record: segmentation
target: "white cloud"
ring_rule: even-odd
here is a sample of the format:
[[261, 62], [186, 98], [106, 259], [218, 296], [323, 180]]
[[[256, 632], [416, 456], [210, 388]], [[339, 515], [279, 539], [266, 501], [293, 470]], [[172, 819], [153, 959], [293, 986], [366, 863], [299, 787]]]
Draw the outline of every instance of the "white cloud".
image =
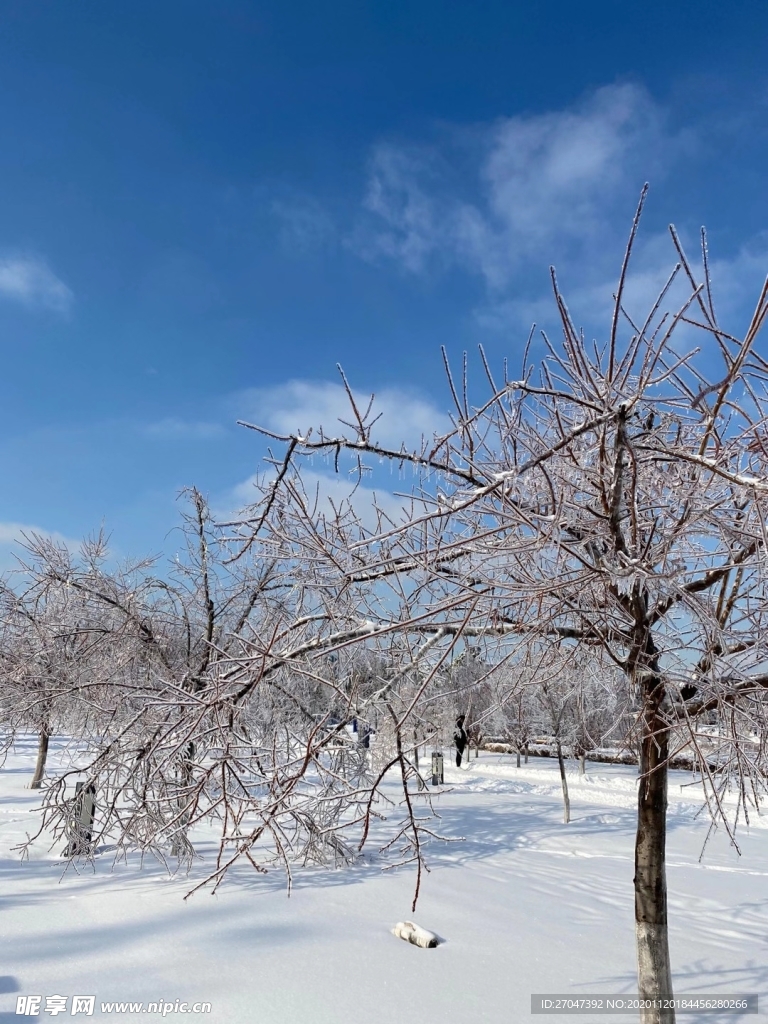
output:
[[423, 271], [431, 258], [442, 251], [450, 229], [443, 220], [440, 199], [429, 191], [429, 179], [433, 178], [430, 165], [434, 157], [419, 154], [389, 145], [381, 145], [375, 150], [371, 160], [370, 175], [364, 206], [374, 217], [373, 223], [359, 226], [349, 243], [364, 259], [389, 258], [401, 263], [409, 271], [416, 273]]
[[[373, 531], [377, 525], [376, 506], [394, 522], [407, 520], [411, 503], [409, 497], [399, 497], [395, 490], [408, 495], [416, 478], [409, 468], [402, 469], [370, 456], [365, 458], [366, 472], [363, 481], [358, 482], [356, 458], [342, 452], [337, 468], [334, 453], [303, 462], [301, 476], [308, 499], [313, 503], [317, 497], [319, 513], [333, 515], [332, 505], [341, 508], [347, 501], [366, 529]], [[317, 432], [321, 425], [326, 436], [352, 435], [352, 431], [339, 420], [352, 421], [349, 401], [343, 386], [331, 381], [292, 380], [272, 389], [252, 389], [235, 394], [228, 403], [239, 419], [260, 425], [279, 434], [307, 433], [311, 427]], [[446, 432], [451, 426], [448, 417], [425, 397], [405, 389], [385, 388], [376, 393], [373, 409], [374, 415], [382, 414], [373, 429], [372, 439], [385, 447], [399, 448], [403, 442], [409, 450], [418, 447], [423, 438], [431, 439], [435, 432]], [[236, 518], [236, 513], [259, 498], [256, 487], [259, 477], [253, 475], [213, 501], [215, 519], [226, 521]], [[361, 411], [366, 409], [371, 394], [355, 390], [355, 399]], [[274, 468], [266, 468], [267, 478], [274, 477]]]
[[[676, 255], [669, 237], [661, 233], [640, 239], [635, 247], [629, 275], [625, 283], [622, 304], [635, 321], [643, 322], [665, 284], [676, 261]], [[574, 323], [588, 331], [605, 332], [611, 321], [619, 273], [618, 263], [605, 274], [605, 268], [599, 268], [601, 273], [585, 273], [567, 266], [558, 275], [558, 283]], [[550, 330], [561, 322], [551, 288], [534, 296], [493, 298], [475, 313], [481, 324], [492, 329], [507, 329], [511, 323], [527, 329], [533, 323]], [[687, 281], [681, 273], [662, 306], [663, 310], [678, 310], [689, 293]]]
[[35, 534], [45, 537], [65, 546], [71, 550], [75, 550], [80, 547], [81, 541], [71, 539], [56, 531], [48, 530], [39, 526], [14, 522], [0, 522], [0, 546], [15, 546], [24, 542], [24, 536]]
[[[392, 261], [405, 271], [418, 275], [455, 266], [482, 278], [486, 293], [474, 315], [480, 326], [494, 330], [528, 329], [532, 322], [555, 327], [557, 316], [546, 267], [556, 264], [561, 287], [577, 323], [602, 332], [610, 321], [618, 272], [633, 212], [645, 180], [659, 181], [683, 157], [690, 157], [699, 143], [693, 129], [671, 129], [667, 112], [640, 85], [622, 84], [603, 87], [567, 109], [498, 119], [494, 124], [456, 130], [432, 146], [382, 144], [373, 151], [363, 211], [348, 244], [366, 261]], [[676, 258], [669, 237], [640, 232], [625, 296], [627, 304], [642, 317], [663, 284]], [[673, 307], [680, 294], [669, 296]]]
[[[368, 532], [377, 529], [377, 508], [391, 521], [395, 523], [407, 521], [411, 504], [409, 498], [400, 496], [385, 488], [377, 488], [362, 483], [356, 484], [356, 479], [344, 473], [320, 472], [304, 466], [301, 473], [304, 491], [311, 506], [315, 505], [321, 515], [334, 516], [334, 509], [342, 511], [350, 507]], [[253, 476], [234, 487], [224, 500], [217, 503], [220, 508], [239, 511], [251, 503], [259, 496], [255, 486], [258, 478]], [[217, 518], [222, 521], [235, 516], [232, 511], [217, 512]]]
[[618, 195], [638, 192], [644, 180], [668, 155], [664, 151], [677, 146], [677, 140], [664, 135], [661, 112], [643, 89], [628, 85], [602, 88], [577, 108], [528, 118], [514, 117], [499, 123], [492, 132], [492, 144], [481, 172], [487, 195], [487, 214], [481, 221], [479, 210], [470, 221], [470, 231], [464, 233], [468, 249], [481, 264], [490, 285], [499, 287], [507, 282], [509, 271], [530, 256], [545, 253], [556, 244], [576, 243], [581, 246], [603, 233], [612, 214], [612, 200]]
[[[617, 200], [628, 215], [646, 177], [657, 175], [692, 144], [692, 133], [673, 133], [666, 128], [664, 114], [643, 88], [627, 84], [601, 88], [575, 107], [539, 115], [510, 117], [465, 134], [464, 149], [469, 152], [470, 176], [460, 184], [449, 166], [467, 165], [466, 152], [449, 161], [439, 148], [380, 145], [372, 155], [364, 218], [350, 242], [364, 259], [393, 258], [410, 272], [421, 273], [434, 261], [456, 263], [482, 275], [492, 293], [507, 288], [515, 274], [532, 260], [552, 262], [555, 257], [598, 257], [606, 237], [615, 235]], [[626, 235], [626, 220], [621, 219], [619, 235]], [[470, 201], [462, 197], [462, 186], [474, 197]]]
[[73, 293], [49, 268], [44, 262], [36, 258], [24, 257], [8, 257], [0, 260], [0, 296], [20, 302], [30, 307], [44, 307], [59, 313], [68, 313], [73, 301]]
[[[720, 326], [735, 337], [744, 334], [768, 269], [768, 233], [761, 233], [731, 256], [720, 256], [710, 250], [710, 270], [714, 303]], [[636, 322], [643, 322], [665, 284], [677, 260], [677, 254], [667, 232], [641, 236], [636, 244], [623, 296], [623, 306]], [[601, 277], [580, 274], [573, 268], [558, 276], [573, 321], [589, 331], [605, 332], [611, 320], [619, 272], [617, 266], [610, 275]], [[476, 312], [481, 325], [493, 329], [507, 329], [511, 323], [528, 328], [532, 322], [550, 328], [559, 321], [552, 293], [537, 296], [493, 299]], [[661, 311], [677, 312], [690, 295], [690, 286], [686, 275], [681, 271], [661, 306]], [[700, 256], [700, 240], [682, 238], [697, 284], [705, 281]], [[686, 344], [707, 346], [706, 336], [681, 324], [676, 336], [686, 335]], [[690, 312], [694, 319], [702, 319], [695, 305]]]
[[[737, 335], [745, 332], [756, 305], [760, 290], [768, 272], [768, 232], [762, 232], [740, 248], [732, 259], [718, 258], [716, 253], [711, 265], [712, 285], [716, 312], [723, 328]], [[767, 341], [763, 337], [763, 347]]]
[[[293, 380], [272, 389], [253, 389], [239, 393], [231, 400], [238, 418], [261, 425], [279, 434], [306, 433], [309, 429], [322, 427], [326, 435], [337, 436], [343, 433], [351, 437], [351, 431], [340, 420], [351, 422], [353, 417], [348, 398], [342, 385], [329, 381]], [[373, 407], [374, 415], [382, 414], [373, 429], [373, 439], [384, 446], [399, 447], [402, 442], [411, 447], [418, 445], [422, 437], [431, 438], [434, 432], [449, 430], [448, 417], [427, 399], [413, 392], [397, 388], [384, 388], [376, 393]], [[362, 414], [366, 408], [371, 394], [355, 389], [355, 399]]]
[[225, 429], [220, 423], [201, 421], [187, 421], [173, 417], [169, 417], [143, 427], [142, 432], [148, 437], [160, 440], [208, 440], [217, 438], [227, 434]]

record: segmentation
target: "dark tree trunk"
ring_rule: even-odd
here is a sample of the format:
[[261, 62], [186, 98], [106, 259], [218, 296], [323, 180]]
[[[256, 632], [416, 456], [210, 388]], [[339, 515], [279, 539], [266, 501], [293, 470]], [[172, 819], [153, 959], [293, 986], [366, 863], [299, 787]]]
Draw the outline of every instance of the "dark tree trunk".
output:
[[565, 766], [562, 751], [561, 743], [558, 737], [556, 741], [557, 754], [560, 773], [563, 796], [564, 816], [564, 823], [567, 824], [570, 822], [570, 805]]
[[[667, 997], [673, 995], [668, 937], [666, 870], [665, 864], [668, 758], [668, 728], [660, 712], [664, 691], [663, 681], [655, 670], [643, 679], [644, 710], [643, 714], [634, 877], [638, 991], [641, 998]], [[675, 1024], [675, 1009], [660, 1009], [644, 1010], [641, 1015], [642, 1024]]]
[[[191, 816], [191, 795], [190, 791], [193, 781], [193, 759], [195, 755], [195, 745], [191, 740], [184, 749], [178, 776], [179, 793], [177, 799], [178, 814], [177, 819], [177, 830], [171, 841], [171, 854], [181, 859], [190, 857], [192, 847], [187, 836], [188, 826]], [[344, 768], [343, 763], [341, 767], [342, 775]]]
[[34, 774], [30, 786], [31, 789], [37, 789], [41, 788], [44, 776], [48, 753], [50, 734], [48, 723], [44, 723], [40, 730], [38, 740], [38, 752]]

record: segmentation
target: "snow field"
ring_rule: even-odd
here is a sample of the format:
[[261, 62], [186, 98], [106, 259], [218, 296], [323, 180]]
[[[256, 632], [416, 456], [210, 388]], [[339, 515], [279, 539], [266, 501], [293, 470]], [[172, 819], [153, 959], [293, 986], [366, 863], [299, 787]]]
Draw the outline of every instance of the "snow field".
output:
[[[173, 875], [155, 861], [115, 863], [107, 850], [76, 873], [42, 843], [23, 864], [13, 849], [35, 821], [41, 796], [26, 789], [34, 762], [34, 743], [20, 740], [0, 774], [0, 1022], [27, 1019], [15, 1016], [16, 994], [96, 994], [95, 1020], [148, 1021], [151, 1014], [101, 1014], [100, 1001], [211, 1001], [214, 1010], [201, 1019], [217, 1024], [330, 1024], [463, 1021], [514, 1024], [530, 1020], [531, 993], [632, 993], [635, 986], [632, 886], [636, 768], [593, 764], [584, 779], [569, 773], [573, 821], [563, 826], [557, 761], [539, 758], [518, 770], [510, 756], [484, 754], [467, 769], [445, 768], [448, 791], [436, 797], [437, 831], [458, 841], [428, 847], [429, 866], [415, 914], [410, 912], [415, 873], [412, 866], [384, 873], [374, 853], [350, 868], [296, 869], [291, 899], [278, 869], [264, 876], [239, 867], [214, 897], [202, 890], [185, 902], [183, 896], [207, 872], [215, 851], [211, 836], [201, 836], [202, 859], [190, 872]], [[740, 858], [720, 830], [711, 837], [699, 862], [709, 823], [689, 774], [671, 773], [668, 836], [670, 927], [674, 977], [677, 992], [725, 993], [760, 992], [760, 1017], [706, 1015], [707, 1022], [765, 1019], [768, 1009], [768, 833], [761, 818], [739, 833]], [[446, 939], [437, 949], [421, 949], [393, 937], [390, 930], [400, 920], [413, 920]], [[633, 1017], [579, 1015], [579, 1022], [633, 1021]]]

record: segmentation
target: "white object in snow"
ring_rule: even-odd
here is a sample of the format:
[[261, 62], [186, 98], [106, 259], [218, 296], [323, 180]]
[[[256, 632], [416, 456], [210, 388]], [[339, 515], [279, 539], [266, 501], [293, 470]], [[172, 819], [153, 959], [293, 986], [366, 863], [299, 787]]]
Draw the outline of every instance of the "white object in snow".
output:
[[406, 921], [397, 923], [392, 931], [395, 936], [423, 948], [435, 948], [439, 944], [439, 940], [436, 934], [421, 927], [410, 921]]

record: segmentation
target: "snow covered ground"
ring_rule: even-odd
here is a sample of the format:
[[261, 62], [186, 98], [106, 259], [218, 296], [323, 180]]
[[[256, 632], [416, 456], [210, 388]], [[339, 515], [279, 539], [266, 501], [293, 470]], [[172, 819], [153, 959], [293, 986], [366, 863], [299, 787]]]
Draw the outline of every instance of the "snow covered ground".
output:
[[[447, 769], [446, 782], [453, 790], [437, 798], [441, 832], [461, 842], [433, 845], [416, 914], [409, 913], [415, 876], [412, 867], [383, 874], [375, 864], [298, 871], [290, 900], [281, 873], [236, 872], [214, 897], [203, 890], [184, 903], [183, 898], [206, 865], [172, 878], [156, 863], [116, 864], [107, 853], [80, 873], [64, 872], [59, 853], [40, 846], [24, 864], [12, 849], [31, 828], [41, 797], [27, 789], [34, 761], [34, 744], [21, 740], [0, 773], [0, 1022], [25, 1019], [15, 1015], [17, 995], [83, 995], [96, 995], [93, 1019], [146, 1021], [155, 1015], [132, 1012], [102, 1013], [101, 1002], [209, 1001], [213, 1011], [190, 1018], [217, 1023], [309, 1024], [483, 1022], [556, 1021], [565, 1017], [530, 1017], [531, 993], [631, 993], [635, 987], [632, 878], [636, 768], [590, 765], [586, 779], [570, 776], [573, 821], [564, 826], [556, 761], [540, 758], [517, 770], [511, 757], [485, 753], [466, 770]], [[768, 1017], [768, 815], [740, 833], [741, 858], [720, 832], [712, 837], [699, 861], [709, 823], [689, 774], [674, 772], [671, 783], [668, 843], [671, 945], [677, 992], [722, 993], [759, 992], [760, 1016], [685, 1014], [680, 1021], [760, 1020]], [[412, 918], [446, 939], [437, 949], [421, 949], [394, 938], [389, 931], [397, 921]], [[587, 1015], [578, 1021], [632, 1021], [634, 1016]], [[43, 997], [39, 1014], [26, 1019], [49, 1020]]]

